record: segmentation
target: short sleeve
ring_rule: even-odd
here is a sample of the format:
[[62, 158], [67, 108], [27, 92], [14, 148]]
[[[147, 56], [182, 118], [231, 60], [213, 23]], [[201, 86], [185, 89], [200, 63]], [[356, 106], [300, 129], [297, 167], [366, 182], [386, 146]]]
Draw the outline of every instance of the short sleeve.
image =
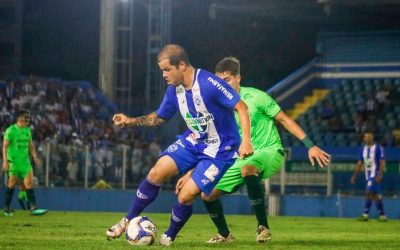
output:
[[275, 117], [281, 110], [280, 106], [279, 106], [273, 98], [266, 93], [265, 92], [259, 91], [256, 102], [258, 104], [258, 108], [268, 116], [268, 117], [275, 118]]
[[166, 93], [160, 106], [156, 112], [158, 117], [166, 119], [168, 119], [172, 118], [177, 111], [178, 109], [176, 100], [175, 87], [169, 86]]
[[218, 77], [209, 72], [206, 72], [200, 76], [201, 81], [208, 82], [204, 84], [205, 88], [205, 93], [207, 93], [209, 97], [211, 97], [213, 101], [221, 105], [226, 108], [233, 110], [235, 106], [240, 100], [240, 95], [227, 83]]
[[12, 132], [11, 128], [7, 128], [4, 135], [4, 140], [6, 140], [10, 142], [11, 140], [12, 142]]

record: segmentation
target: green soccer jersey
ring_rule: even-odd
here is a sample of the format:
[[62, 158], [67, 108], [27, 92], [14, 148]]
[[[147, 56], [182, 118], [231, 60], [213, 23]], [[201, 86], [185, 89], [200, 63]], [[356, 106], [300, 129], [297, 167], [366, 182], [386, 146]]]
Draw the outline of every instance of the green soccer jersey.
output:
[[[254, 150], [269, 148], [282, 148], [282, 145], [279, 133], [275, 124], [275, 117], [281, 110], [278, 104], [266, 93], [257, 89], [249, 87], [240, 87], [240, 93], [241, 99], [247, 104], [249, 111], [251, 126], [251, 138]], [[240, 135], [242, 133], [237, 113], [235, 111], [235, 115], [240, 131]]]
[[31, 129], [28, 127], [21, 128], [14, 124], [7, 128], [5, 132], [4, 139], [8, 141], [9, 145], [7, 151], [7, 155], [8, 161], [12, 162], [25, 163], [29, 163], [29, 144], [32, 139]]

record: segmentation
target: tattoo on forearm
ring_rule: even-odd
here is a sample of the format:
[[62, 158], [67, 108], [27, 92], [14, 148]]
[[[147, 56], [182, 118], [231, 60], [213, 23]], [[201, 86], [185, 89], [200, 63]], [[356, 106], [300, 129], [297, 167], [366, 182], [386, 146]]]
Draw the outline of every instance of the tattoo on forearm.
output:
[[146, 116], [137, 117], [136, 120], [135, 125], [138, 126], [158, 126], [166, 122], [162, 119], [158, 117], [155, 113], [152, 113]]

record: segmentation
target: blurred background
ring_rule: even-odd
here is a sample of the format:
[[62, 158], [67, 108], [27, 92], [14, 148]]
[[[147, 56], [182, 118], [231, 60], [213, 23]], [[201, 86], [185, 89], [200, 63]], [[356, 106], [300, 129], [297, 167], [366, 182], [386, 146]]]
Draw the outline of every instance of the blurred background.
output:
[[[365, 183], [362, 173], [353, 186], [350, 181], [362, 142], [362, 132], [373, 131], [377, 142], [385, 147], [387, 165], [381, 187], [383, 196], [388, 199], [388, 216], [400, 218], [400, 212], [389, 209], [399, 205], [400, 181], [400, 1], [393, 0], [120, 0], [0, 0], [0, 128], [2, 132], [15, 121], [15, 113], [22, 108], [31, 110], [33, 135], [43, 162], [35, 171], [37, 185], [52, 198], [50, 190], [93, 188], [134, 189], [155, 162], [159, 154], [185, 127], [178, 117], [162, 128], [132, 128], [120, 130], [112, 125], [111, 118], [115, 112], [124, 112], [132, 116], [147, 114], [157, 108], [162, 99], [166, 86], [160, 75], [156, 60], [157, 53], [167, 43], [177, 43], [186, 48], [194, 66], [212, 71], [219, 60], [227, 56], [237, 56], [242, 62], [242, 85], [256, 87], [269, 93], [293, 119], [299, 123], [315, 142], [332, 155], [332, 165], [325, 169], [311, 168], [306, 155], [306, 150], [299, 141], [281, 128], [281, 136], [287, 151], [287, 160], [283, 172], [266, 183], [271, 214], [325, 216], [349, 216], [354, 214], [349, 205], [361, 201]], [[328, 205], [310, 201], [309, 197], [324, 197]], [[166, 191], [173, 189], [176, 178], [162, 187]], [[297, 209], [300, 204], [309, 204], [310, 209]], [[119, 210], [104, 203], [103, 209]], [[246, 192], [242, 189], [238, 196]]]

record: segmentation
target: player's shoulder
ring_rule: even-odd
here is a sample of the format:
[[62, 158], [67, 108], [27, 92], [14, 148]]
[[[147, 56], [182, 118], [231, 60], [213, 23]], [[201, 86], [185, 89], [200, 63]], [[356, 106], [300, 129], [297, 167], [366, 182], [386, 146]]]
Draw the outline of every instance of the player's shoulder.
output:
[[212, 73], [206, 70], [202, 69], [197, 69], [196, 72], [197, 82], [198, 80], [199, 84], [206, 83], [213, 85], [214, 85], [217, 83], [223, 82], [223, 80], [219, 78], [219, 77]]
[[273, 99], [268, 93], [264, 91], [254, 87], [242, 86], [241, 87], [241, 96], [242, 94], [251, 96], [253, 98], [268, 100], [273, 100]]
[[11, 124], [13, 125], [8, 126], [5, 131], [7, 132], [5, 133], [10, 132], [14, 132], [16, 129], [16, 124]]

